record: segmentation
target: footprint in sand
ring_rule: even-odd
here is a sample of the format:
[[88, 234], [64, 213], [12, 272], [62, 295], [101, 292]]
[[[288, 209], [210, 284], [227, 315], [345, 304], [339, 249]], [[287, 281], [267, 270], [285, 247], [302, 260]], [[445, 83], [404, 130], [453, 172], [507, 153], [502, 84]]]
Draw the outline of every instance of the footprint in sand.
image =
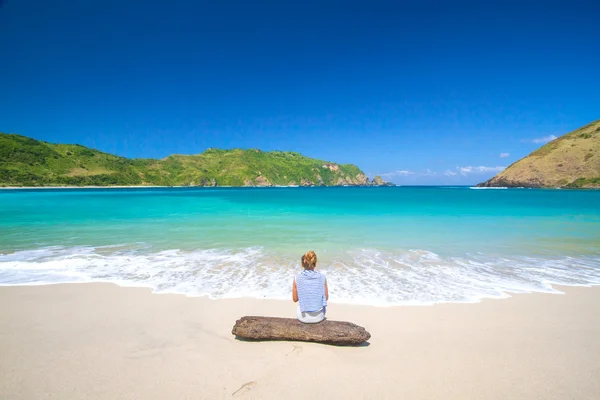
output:
[[292, 351], [288, 352], [285, 356], [287, 357], [289, 355], [293, 353], [298, 354], [302, 353], [303, 349], [301, 345], [292, 344], [293, 347]]
[[233, 393], [232, 392], [232, 397], [239, 397], [243, 395], [245, 393], [251, 390], [257, 385], [257, 381], [251, 381], [244, 384], [237, 390]]

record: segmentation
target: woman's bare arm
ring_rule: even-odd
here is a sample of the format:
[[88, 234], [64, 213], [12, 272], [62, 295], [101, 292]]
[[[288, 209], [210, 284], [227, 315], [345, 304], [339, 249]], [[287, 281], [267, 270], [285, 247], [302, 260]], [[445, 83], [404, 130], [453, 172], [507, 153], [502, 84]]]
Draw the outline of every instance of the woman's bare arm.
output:
[[329, 300], [328, 286], [327, 281], [325, 278], [325, 286], [324, 284], [325, 296], [326, 300]]
[[292, 297], [294, 302], [298, 302], [298, 295], [296, 282], [295, 278], [293, 282]]

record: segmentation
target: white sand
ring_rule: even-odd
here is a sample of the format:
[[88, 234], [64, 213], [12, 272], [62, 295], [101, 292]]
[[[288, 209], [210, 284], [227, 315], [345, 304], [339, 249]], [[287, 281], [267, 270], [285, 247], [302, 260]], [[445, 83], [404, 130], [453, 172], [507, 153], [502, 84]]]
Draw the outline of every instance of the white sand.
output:
[[2, 287], [0, 293], [0, 399], [285, 399], [289, 398], [350, 399], [600, 399], [600, 288], [564, 288], [566, 295], [532, 294], [474, 304], [453, 304], [424, 307], [398, 307], [382, 308], [329, 305], [329, 319], [349, 320], [366, 327], [372, 334], [369, 347], [345, 348], [308, 343], [276, 342], [244, 342], [235, 339], [230, 333], [235, 320], [244, 315], [294, 316], [295, 305], [291, 302], [242, 299], [216, 301], [172, 295], [155, 295], [144, 289], [122, 288], [108, 284], [72, 284], [34, 287]]

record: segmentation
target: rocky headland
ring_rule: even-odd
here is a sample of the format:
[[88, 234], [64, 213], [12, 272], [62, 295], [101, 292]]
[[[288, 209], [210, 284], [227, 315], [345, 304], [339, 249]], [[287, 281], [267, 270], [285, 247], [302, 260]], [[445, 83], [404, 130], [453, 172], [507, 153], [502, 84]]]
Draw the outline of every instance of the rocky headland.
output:
[[190, 155], [172, 155], [162, 159], [130, 159], [106, 153], [79, 145], [49, 143], [18, 135], [0, 133], [0, 186], [10, 187], [83, 186], [187, 186], [208, 187], [231, 186], [261, 187], [282, 186], [390, 186], [378, 176], [371, 180], [354, 164], [342, 164], [306, 157], [298, 153], [276, 151], [266, 152], [256, 149], [238, 149], [226, 150], [210, 148], [200, 154]]

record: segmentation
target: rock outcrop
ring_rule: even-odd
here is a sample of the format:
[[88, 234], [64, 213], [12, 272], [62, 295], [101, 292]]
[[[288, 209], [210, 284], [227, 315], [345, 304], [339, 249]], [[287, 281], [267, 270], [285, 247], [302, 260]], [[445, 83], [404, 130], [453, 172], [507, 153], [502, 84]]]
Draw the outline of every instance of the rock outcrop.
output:
[[[213, 178], [209, 179], [205, 178], [202, 178], [198, 183], [196, 186], [209, 187], [216, 187], [217, 185], [217, 183], [215, 179]], [[194, 186], [193, 181], [192, 184], [189, 186]]]
[[335, 186], [343, 186], [347, 185], [347, 182], [346, 177], [345, 177], [341, 176], [343, 177], [338, 177], [337, 182], [336, 180]]
[[369, 184], [372, 186], [395, 186], [394, 184], [383, 180], [381, 176], [375, 176], [371, 182]]
[[339, 171], [339, 166], [337, 164], [333, 163], [327, 163], [329, 164], [325, 164], [321, 167], [329, 169], [330, 171], [335, 172]]
[[367, 176], [363, 174], [359, 174], [357, 175], [356, 175], [355, 179], [358, 185], [367, 185], [369, 184], [369, 180]]
[[245, 180], [243, 186], [248, 187], [268, 187], [273, 186], [269, 181], [268, 179], [261, 175], [260, 175], [253, 179], [255, 180], [247, 179]]
[[268, 179], [261, 175], [261, 176], [256, 177], [254, 181], [255, 182], [255, 186], [265, 187], [268, 186], [272, 186]]
[[358, 174], [355, 178], [348, 176], [340, 176], [335, 183], [335, 186], [395, 186], [394, 184], [383, 180], [380, 176], [376, 176], [370, 181], [366, 175], [362, 174]]

